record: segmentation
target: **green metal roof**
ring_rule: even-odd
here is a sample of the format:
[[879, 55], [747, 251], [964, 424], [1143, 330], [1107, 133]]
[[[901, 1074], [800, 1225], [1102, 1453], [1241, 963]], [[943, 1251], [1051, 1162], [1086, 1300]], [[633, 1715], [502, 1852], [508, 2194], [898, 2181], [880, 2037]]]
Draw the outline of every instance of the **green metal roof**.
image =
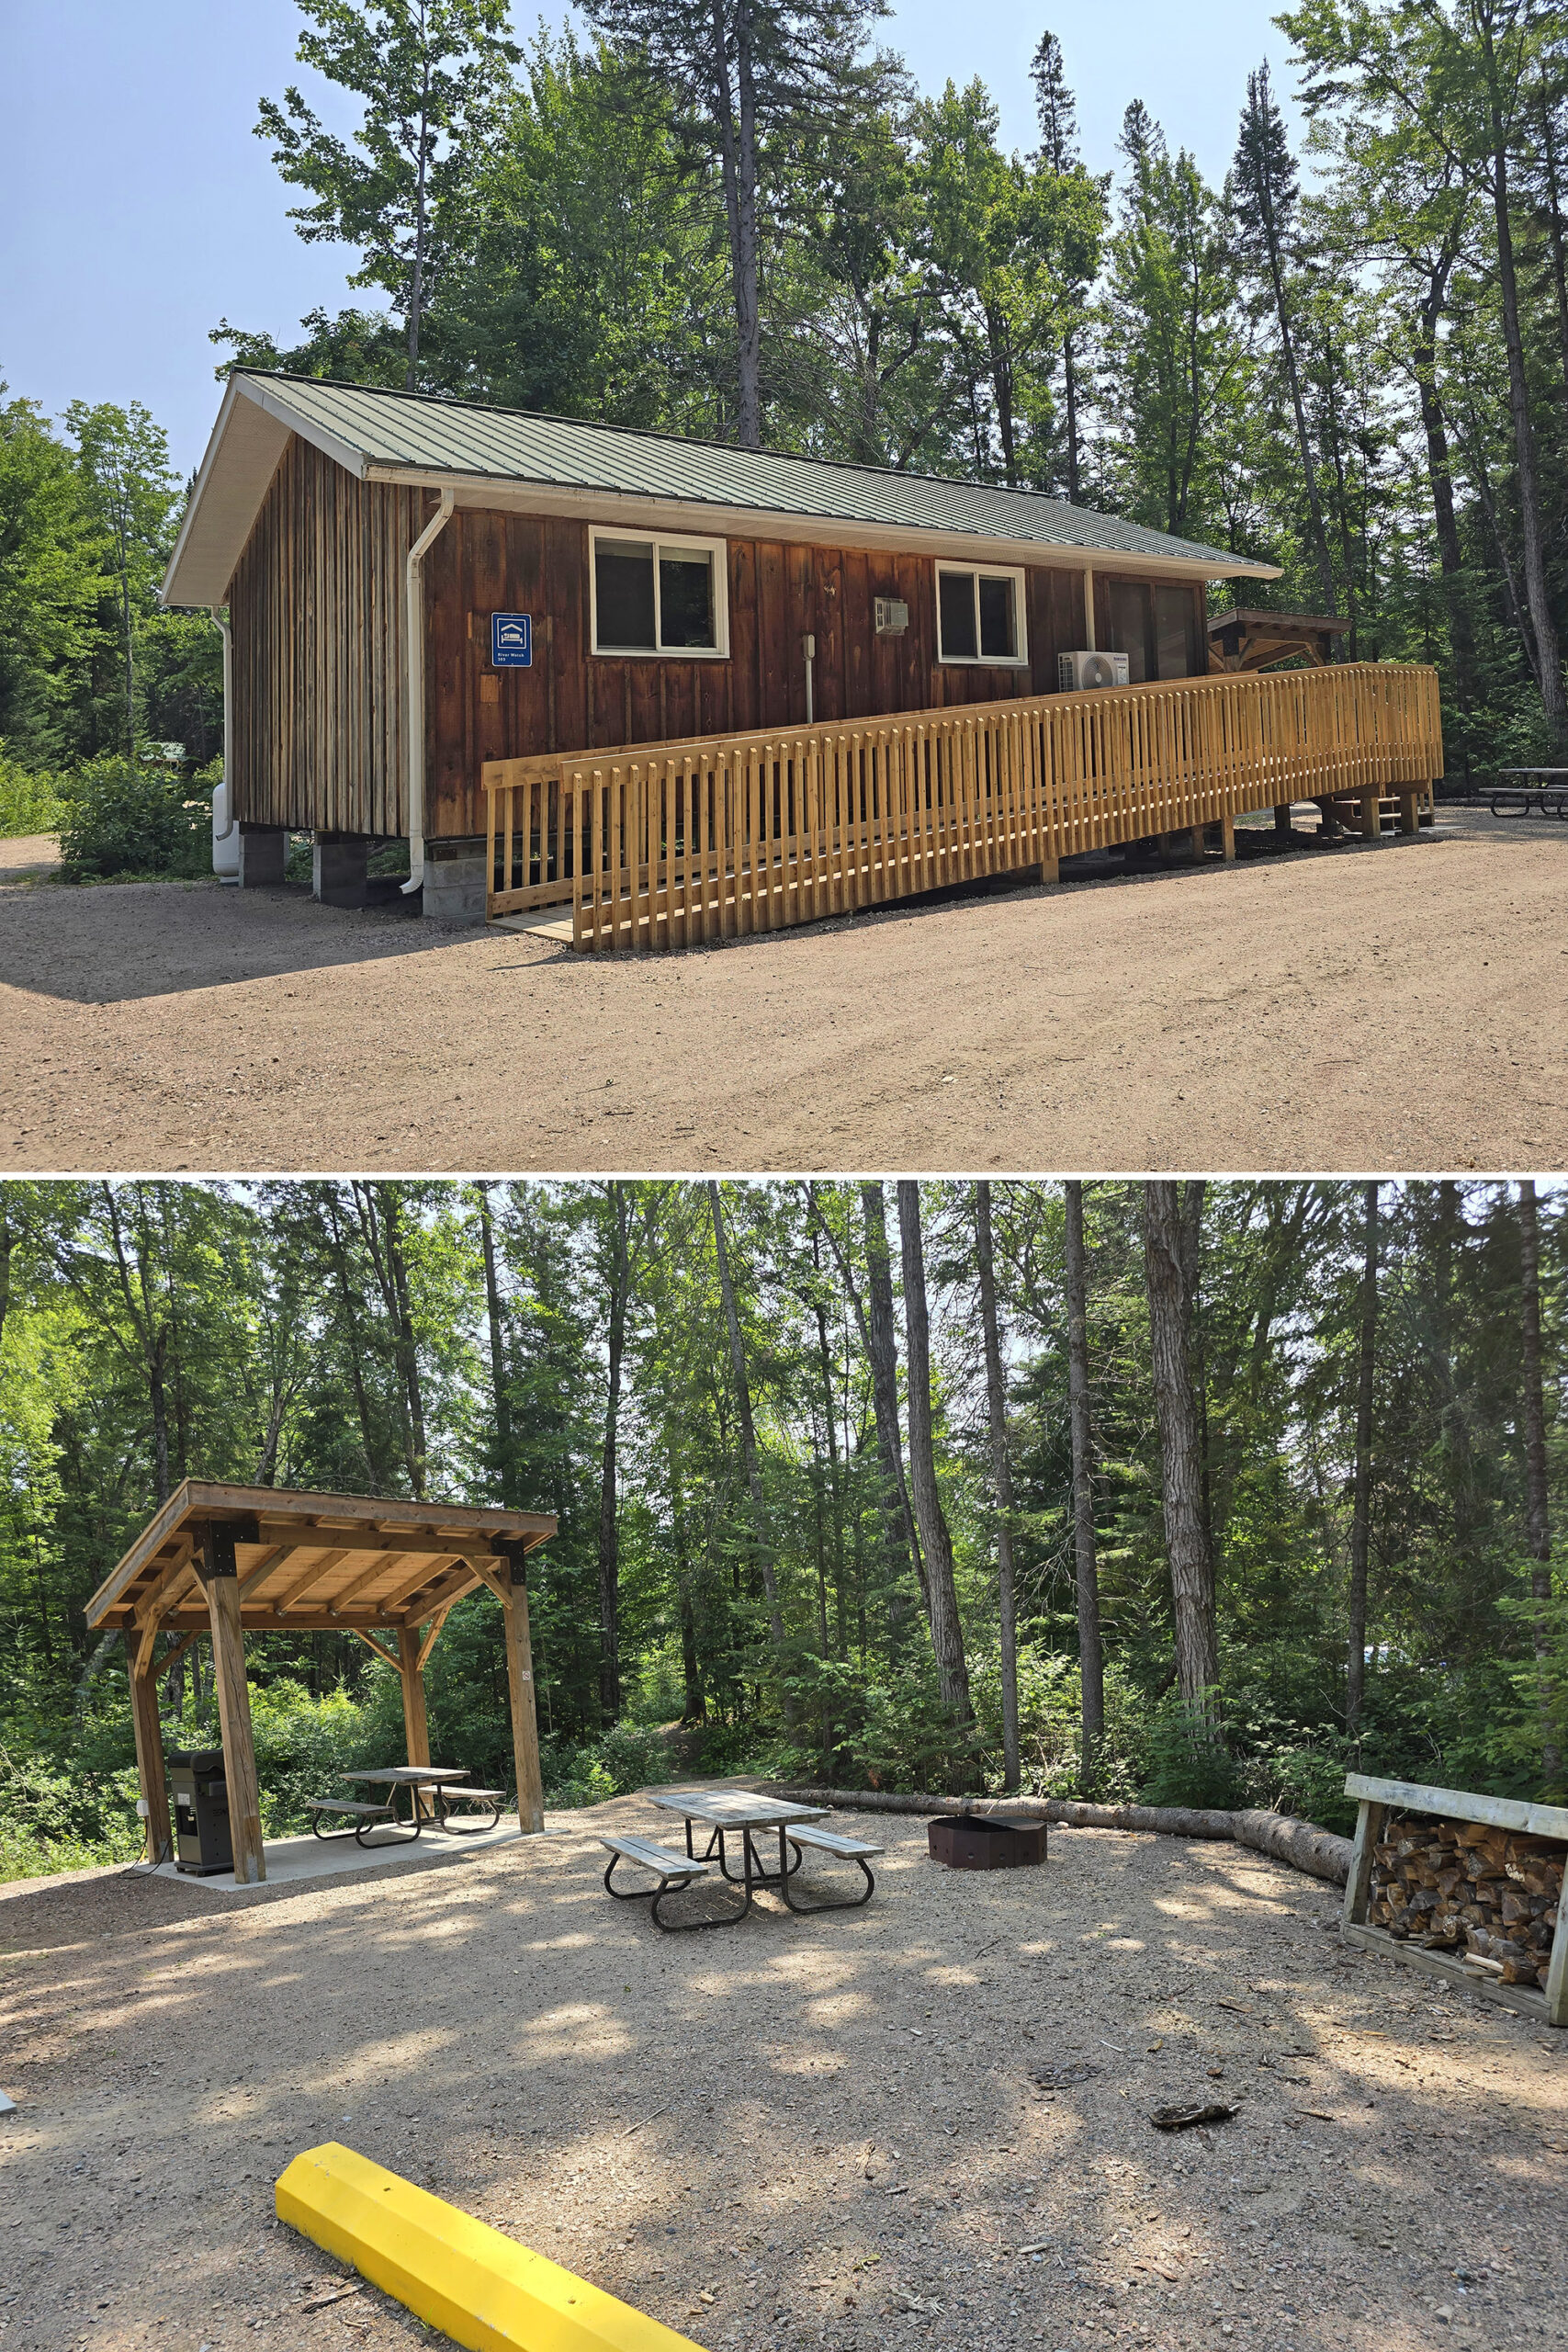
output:
[[236, 370], [238, 388], [257, 387], [275, 414], [293, 413], [308, 438], [327, 435], [359, 457], [362, 470], [395, 469], [708, 505], [930, 534], [950, 533], [1089, 553], [1124, 554], [1205, 567], [1211, 573], [1275, 575], [1275, 568], [1036, 492], [658, 435], [565, 418], [317, 379]]

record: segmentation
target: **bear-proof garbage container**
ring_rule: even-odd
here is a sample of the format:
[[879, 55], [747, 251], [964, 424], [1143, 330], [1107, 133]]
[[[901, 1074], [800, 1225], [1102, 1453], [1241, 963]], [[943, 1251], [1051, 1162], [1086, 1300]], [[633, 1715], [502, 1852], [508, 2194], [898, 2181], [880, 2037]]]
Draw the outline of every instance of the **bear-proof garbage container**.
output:
[[176, 1869], [190, 1874], [210, 1874], [232, 1870], [233, 1864], [223, 1754], [220, 1751], [169, 1751], [166, 1758], [168, 1785], [174, 1811]]

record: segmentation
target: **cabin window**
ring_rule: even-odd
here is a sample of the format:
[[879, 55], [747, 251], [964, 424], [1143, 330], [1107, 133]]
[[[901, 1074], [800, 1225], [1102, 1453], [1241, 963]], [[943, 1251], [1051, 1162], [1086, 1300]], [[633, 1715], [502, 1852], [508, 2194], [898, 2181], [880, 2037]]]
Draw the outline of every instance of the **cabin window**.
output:
[[941, 566], [937, 567], [938, 660], [943, 663], [972, 662], [1024, 666], [1028, 661], [1024, 609], [1024, 576], [1022, 571]]
[[593, 653], [600, 654], [680, 654], [713, 657], [728, 654], [727, 566], [725, 543], [593, 532], [591, 536]]

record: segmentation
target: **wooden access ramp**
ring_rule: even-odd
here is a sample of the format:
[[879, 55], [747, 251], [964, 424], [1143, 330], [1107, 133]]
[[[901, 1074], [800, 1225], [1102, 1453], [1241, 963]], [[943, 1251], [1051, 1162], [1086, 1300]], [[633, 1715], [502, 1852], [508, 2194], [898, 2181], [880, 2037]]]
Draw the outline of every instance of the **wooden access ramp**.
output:
[[570, 907], [572, 943], [581, 950], [663, 950], [776, 930], [980, 878], [1038, 868], [1053, 881], [1063, 856], [1218, 824], [1229, 853], [1236, 817], [1311, 798], [1357, 811], [1362, 833], [1376, 837], [1391, 799], [1406, 831], [1443, 766], [1437, 673], [1429, 666], [1360, 663], [1269, 674], [1211, 677], [819, 725], [486, 763], [491, 919]]

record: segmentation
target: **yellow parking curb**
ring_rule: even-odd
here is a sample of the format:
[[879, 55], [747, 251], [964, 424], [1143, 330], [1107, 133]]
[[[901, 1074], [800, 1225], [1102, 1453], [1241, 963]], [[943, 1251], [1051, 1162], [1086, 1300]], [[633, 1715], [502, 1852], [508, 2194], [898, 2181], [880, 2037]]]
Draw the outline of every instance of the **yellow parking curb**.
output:
[[547, 2259], [339, 2143], [329, 2143], [296, 2156], [276, 2183], [276, 2215], [471, 2352], [695, 2352], [691, 2341]]

